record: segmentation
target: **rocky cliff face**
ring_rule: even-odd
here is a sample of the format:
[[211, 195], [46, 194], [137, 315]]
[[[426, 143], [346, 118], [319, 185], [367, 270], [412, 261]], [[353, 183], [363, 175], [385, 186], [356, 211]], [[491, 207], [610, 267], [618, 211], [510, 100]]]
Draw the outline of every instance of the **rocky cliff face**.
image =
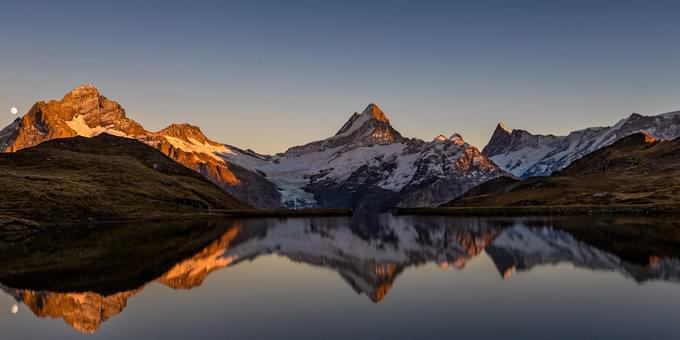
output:
[[361, 210], [385, 210], [396, 205], [411, 206], [433, 206], [449, 201], [478, 184], [504, 174], [501, 170], [477, 149], [465, 142], [457, 133], [450, 138], [440, 136], [429, 142], [404, 137], [392, 127], [386, 114], [375, 104], [370, 104], [362, 113], [354, 113], [335, 135], [326, 139], [291, 148], [283, 154], [268, 156], [209, 140], [198, 127], [185, 124], [174, 124], [156, 132], [149, 132], [126, 116], [125, 112], [119, 104], [104, 97], [92, 85], [85, 85], [70, 91], [61, 101], [39, 102], [24, 116], [0, 131], [0, 148], [10, 152], [32, 146], [47, 140], [78, 135], [89, 137], [104, 133], [137, 139], [154, 147], [178, 162], [202, 174], [232, 195], [256, 207], [268, 208], [285, 206], [290, 208], [313, 207], [346, 207]]
[[108, 132], [115, 135], [140, 136], [147, 134], [143, 127], [125, 116], [125, 111], [119, 104], [100, 95], [97, 89], [93, 86], [88, 84], [79, 87], [66, 94], [60, 101], [38, 102], [30, 109], [28, 113], [11, 124], [0, 132], [0, 149], [5, 152], [11, 152], [36, 145], [47, 140], [82, 135], [88, 137], [104, 132]]
[[566, 136], [542, 135], [535, 135], [523, 130], [510, 130], [501, 124], [496, 128], [487, 146], [483, 149], [483, 153], [497, 164], [502, 169], [522, 178], [533, 176], [546, 176], [556, 171], [563, 169], [576, 160], [588, 154], [611, 144], [622, 138], [635, 133], [642, 132], [663, 140], [670, 140], [680, 137], [680, 111], [653, 116], [645, 116], [635, 113], [626, 118], [621, 120], [611, 127], [594, 127], [572, 132]]

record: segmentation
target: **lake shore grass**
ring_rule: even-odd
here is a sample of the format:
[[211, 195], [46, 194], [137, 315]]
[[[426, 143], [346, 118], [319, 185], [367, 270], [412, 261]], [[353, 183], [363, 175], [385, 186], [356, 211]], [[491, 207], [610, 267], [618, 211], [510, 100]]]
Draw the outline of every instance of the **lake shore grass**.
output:
[[680, 214], [680, 206], [676, 205], [651, 205], [647, 206], [635, 205], [615, 205], [607, 206], [580, 205], [576, 206], [510, 206], [488, 207], [439, 207], [417, 208], [397, 208], [393, 209], [392, 213], [398, 215], [447, 215], [470, 216], [526, 216], [577, 215], [671, 215]]

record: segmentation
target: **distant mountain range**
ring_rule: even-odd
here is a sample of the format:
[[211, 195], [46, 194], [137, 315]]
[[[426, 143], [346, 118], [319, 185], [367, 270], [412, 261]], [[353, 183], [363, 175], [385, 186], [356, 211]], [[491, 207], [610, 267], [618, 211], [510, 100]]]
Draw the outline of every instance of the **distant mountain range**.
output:
[[572, 132], [568, 136], [534, 135], [523, 130], [509, 130], [500, 123], [483, 151], [465, 142], [458, 133], [448, 137], [440, 135], [429, 141], [405, 137], [392, 127], [386, 114], [373, 103], [360, 113], [354, 113], [335, 135], [325, 139], [290, 148], [286, 152], [274, 155], [263, 155], [209, 139], [194, 125], [174, 124], [153, 133], [128, 117], [121, 105], [104, 97], [93, 85], [83, 85], [69, 92], [60, 101], [38, 102], [26, 114], [0, 131], [0, 151], [13, 152], [51, 139], [78, 136], [92, 137], [102, 133], [136, 139], [159, 150], [176, 161], [202, 174], [227, 192], [250, 205], [261, 208], [345, 207], [361, 211], [383, 211], [396, 206], [423, 207], [440, 205], [460, 196], [473, 187], [497, 177], [512, 175], [521, 178], [547, 175], [564, 168], [576, 160], [633, 133], [644, 132], [656, 138], [667, 140], [680, 137], [680, 111], [654, 116], [634, 114], [610, 127], [596, 127]]
[[268, 156], [209, 140], [198, 127], [185, 124], [175, 124], [156, 132], [151, 132], [127, 117], [123, 108], [117, 103], [106, 98], [92, 85], [83, 85], [66, 94], [61, 101], [37, 102], [27, 114], [0, 131], [0, 150], [10, 152], [33, 146], [48, 140], [79, 135], [89, 137], [103, 133], [136, 139], [156, 148], [180, 163], [199, 172], [234, 196], [254, 206], [263, 208], [282, 207], [346, 207], [358, 210], [385, 210], [396, 205], [429, 206], [446, 202], [478, 184], [505, 174], [476, 148], [468, 144], [457, 133], [450, 137], [440, 136], [429, 142], [404, 137], [390, 125], [388, 118], [377, 105], [371, 104], [361, 113], [354, 113], [335, 135], [326, 139], [291, 148], [282, 154]]

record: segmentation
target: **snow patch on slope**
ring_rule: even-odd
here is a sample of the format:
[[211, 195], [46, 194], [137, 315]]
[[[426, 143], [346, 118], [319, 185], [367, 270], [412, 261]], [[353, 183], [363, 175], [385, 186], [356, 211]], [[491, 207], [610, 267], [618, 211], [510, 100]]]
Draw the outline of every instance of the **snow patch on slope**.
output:
[[211, 144], [207, 143], [202, 143], [198, 141], [193, 138], [188, 138], [189, 142], [183, 140], [175, 137], [169, 136], [163, 136], [167, 141], [176, 148], [182, 150], [186, 152], [190, 152], [201, 153], [209, 155], [214, 158], [221, 161], [223, 160], [223, 155], [235, 153], [231, 149], [222, 144], [216, 145]]
[[345, 125], [341, 128], [339, 133], [335, 136], [345, 136], [350, 135], [361, 127], [370, 120], [371, 114], [365, 111], [361, 113], [355, 113]]
[[93, 137], [103, 133], [105, 133], [116, 136], [130, 138], [127, 134], [121, 131], [114, 129], [106, 127], [99, 126], [93, 127], [88, 126], [84, 119], [84, 116], [80, 115], [76, 115], [73, 120], [65, 122], [69, 128], [75, 131], [78, 135], [86, 137]]
[[411, 182], [417, 170], [417, 161], [420, 157], [420, 153], [410, 153], [412, 154], [398, 155], [394, 156], [396, 164], [396, 168], [386, 180], [380, 182], [378, 186], [384, 189], [395, 191], [400, 191], [405, 186]]
[[547, 155], [552, 149], [550, 146], [544, 145], [536, 149], [529, 147], [523, 148], [519, 150], [497, 155], [490, 157], [491, 160], [500, 167], [510, 172], [514, 175], [519, 177]]

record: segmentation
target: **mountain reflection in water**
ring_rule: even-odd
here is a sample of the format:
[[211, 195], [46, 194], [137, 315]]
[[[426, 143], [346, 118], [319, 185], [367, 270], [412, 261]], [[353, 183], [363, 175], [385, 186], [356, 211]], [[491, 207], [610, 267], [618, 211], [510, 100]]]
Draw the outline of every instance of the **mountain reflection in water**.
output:
[[661, 280], [680, 283], [680, 236], [674, 223], [642, 218], [492, 218], [398, 217], [387, 215], [347, 218], [250, 219], [110, 226], [66, 232], [38, 234], [21, 241], [0, 239], [0, 288], [27, 307], [38, 317], [60, 318], [73, 328], [84, 333], [95, 333], [104, 321], [124, 311], [129, 299], [142, 292], [148, 283], [156, 282], [175, 289], [191, 289], [199, 287], [211, 272], [270, 254], [281, 256], [295, 262], [334, 270], [355, 291], [378, 303], [386, 297], [398, 276], [408, 268], [434, 262], [441, 268], [464, 269], [471, 259], [485, 252], [493, 262], [501, 280], [542, 265], [565, 263], [591, 270], [617, 272], [624, 277], [638, 282]]

